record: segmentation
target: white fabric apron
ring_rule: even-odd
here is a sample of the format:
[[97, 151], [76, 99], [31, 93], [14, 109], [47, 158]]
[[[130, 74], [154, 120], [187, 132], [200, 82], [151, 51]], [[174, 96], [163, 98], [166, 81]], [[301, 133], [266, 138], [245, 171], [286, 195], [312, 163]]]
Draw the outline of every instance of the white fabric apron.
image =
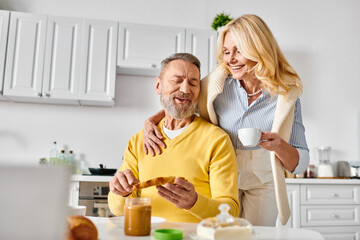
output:
[[275, 226], [278, 212], [276, 207], [276, 200], [274, 186], [274, 182], [271, 165], [270, 152], [261, 148], [256, 150], [243, 150], [237, 149], [236, 152], [238, 168], [239, 201], [241, 206], [240, 217], [247, 219], [250, 223], [256, 226]]

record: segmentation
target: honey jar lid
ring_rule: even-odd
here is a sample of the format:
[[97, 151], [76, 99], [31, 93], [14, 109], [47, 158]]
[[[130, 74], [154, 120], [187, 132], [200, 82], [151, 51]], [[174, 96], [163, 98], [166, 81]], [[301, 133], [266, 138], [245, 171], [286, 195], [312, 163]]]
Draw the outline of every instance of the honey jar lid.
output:
[[174, 229], [158, 229], [154, 231], [154, 239], [159, 240], [179, 240], [183, 239], [183, 232], [182, 230]]

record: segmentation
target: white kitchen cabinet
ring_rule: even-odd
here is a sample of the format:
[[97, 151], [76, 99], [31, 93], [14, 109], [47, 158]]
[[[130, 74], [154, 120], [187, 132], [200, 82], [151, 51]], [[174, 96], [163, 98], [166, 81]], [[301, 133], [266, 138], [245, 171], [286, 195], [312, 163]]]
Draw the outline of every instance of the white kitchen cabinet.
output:
[[6, 11], [0, 10], [0, 100], [6, 100], [6, 99], [3, 95], [3, 90], [5, 65], [6, 47], [8, 33], [9, 21], [10, 12]]
[[300, 226], [300, 186], [298, 185], [288, 185], [287, 188], [287, 195], [290, 207], [291, 215], [286, 225], [282, 225], [279, 218], [277, 218], [276, 226], [279, 227], [294, 227], [299, 228]]
[[79, 195], [80, 183], [79, 181], [71, 181], [70, 185], [69, 194], [69, 200], [68, 204], [71, 206], [78, 206], [79, 199]]
[[335, 227], [302, 227], [305, 229], [316, 231], [322, 234], [323, 238], [327, 240], [360, 240], [360, 233], [359, 226], [354, 226], [352, 227], [343, 227], [339, 228]]
[[182, 28], [137, 24], [119, 23], [119, 40], [117, 66], [117, 72], [121, 74], [143, 75], [150, 76], [156, 76], [160, 73], [161, 63], [162, 60], [174, 53], [185, 52], [185, 29]]
[[297, 187], [301, 190], [297, 208], [301, 210], [297, 212], [293, 212], [293, 206], [291, 203], [292, 213], [292, 219], [296, 214], [299, 221], [299, 224], [293, 226], [317, 231], [321, 233], [326, 240], [335, 239], [347, 240], [348, 239], [354, 240], [355, 239], [360, 240], [360, 180], [355, 180], [343, 179], [339, 180], [317, 179], [286, 179], [288, 192], [295, 187]]
[[115, 91], [116, 69], [117, 38], [118, 32], [118, 23], [111, 21], [89, 20], [84, 20], [84, 36], [82, 52], [81, 71], [79, 94], [79, 100], [82, 105], [100, 105], [109, 106], [114, 105]]
[[10, 21], [8, 37], [8, 43], [6, 61], [4, 85], [4, 95], [15, 100], [21, 100], [41, 97], [45, 48], [47, 19], [47, 16], [27, 13], [11, 12], [10, 15]]
[[81, 19], [62, 17], [48, 16], [48, 22], [46, 47], [44, 71], [44, 76], [42, 88], [42, 95], [45, 99], [46, 102], [65, 103], [70, 104], [78, 104], [79, 83], [80, 77], [81, 43], [82, 45], [82, 28], [83, 24]]
[[201, 76], [204, 77], [212, 70], [217, 63], [215, 54], [216, 54], [217, 31], [215, 31], [196, 29], [186, 29], [186, 49], [185, 51], [194, 55], [200, 60], [201, 64]]

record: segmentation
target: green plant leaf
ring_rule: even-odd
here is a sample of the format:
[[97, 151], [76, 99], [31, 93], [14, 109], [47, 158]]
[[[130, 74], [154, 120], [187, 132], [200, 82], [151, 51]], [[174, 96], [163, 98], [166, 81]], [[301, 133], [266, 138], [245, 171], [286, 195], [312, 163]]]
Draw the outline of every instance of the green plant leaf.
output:
[[218, 13], [213, 20], [211, 27], [215, 30], [216, 30], [220, 27], [224, 26], [230, 21], [234, 19], [232, 18], [231, 18], [229, 14], [225, 14], [223, 11], [222, 13]]

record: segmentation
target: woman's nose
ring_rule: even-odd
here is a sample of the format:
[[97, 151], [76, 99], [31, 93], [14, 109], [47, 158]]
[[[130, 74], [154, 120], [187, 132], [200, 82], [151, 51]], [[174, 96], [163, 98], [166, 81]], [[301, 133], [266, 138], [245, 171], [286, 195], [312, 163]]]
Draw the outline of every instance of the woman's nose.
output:
[[229, 57], [229, 62], [231, 62], [231, 63], [236, 61], [235, 54], [236, 53], [231, 53]]

